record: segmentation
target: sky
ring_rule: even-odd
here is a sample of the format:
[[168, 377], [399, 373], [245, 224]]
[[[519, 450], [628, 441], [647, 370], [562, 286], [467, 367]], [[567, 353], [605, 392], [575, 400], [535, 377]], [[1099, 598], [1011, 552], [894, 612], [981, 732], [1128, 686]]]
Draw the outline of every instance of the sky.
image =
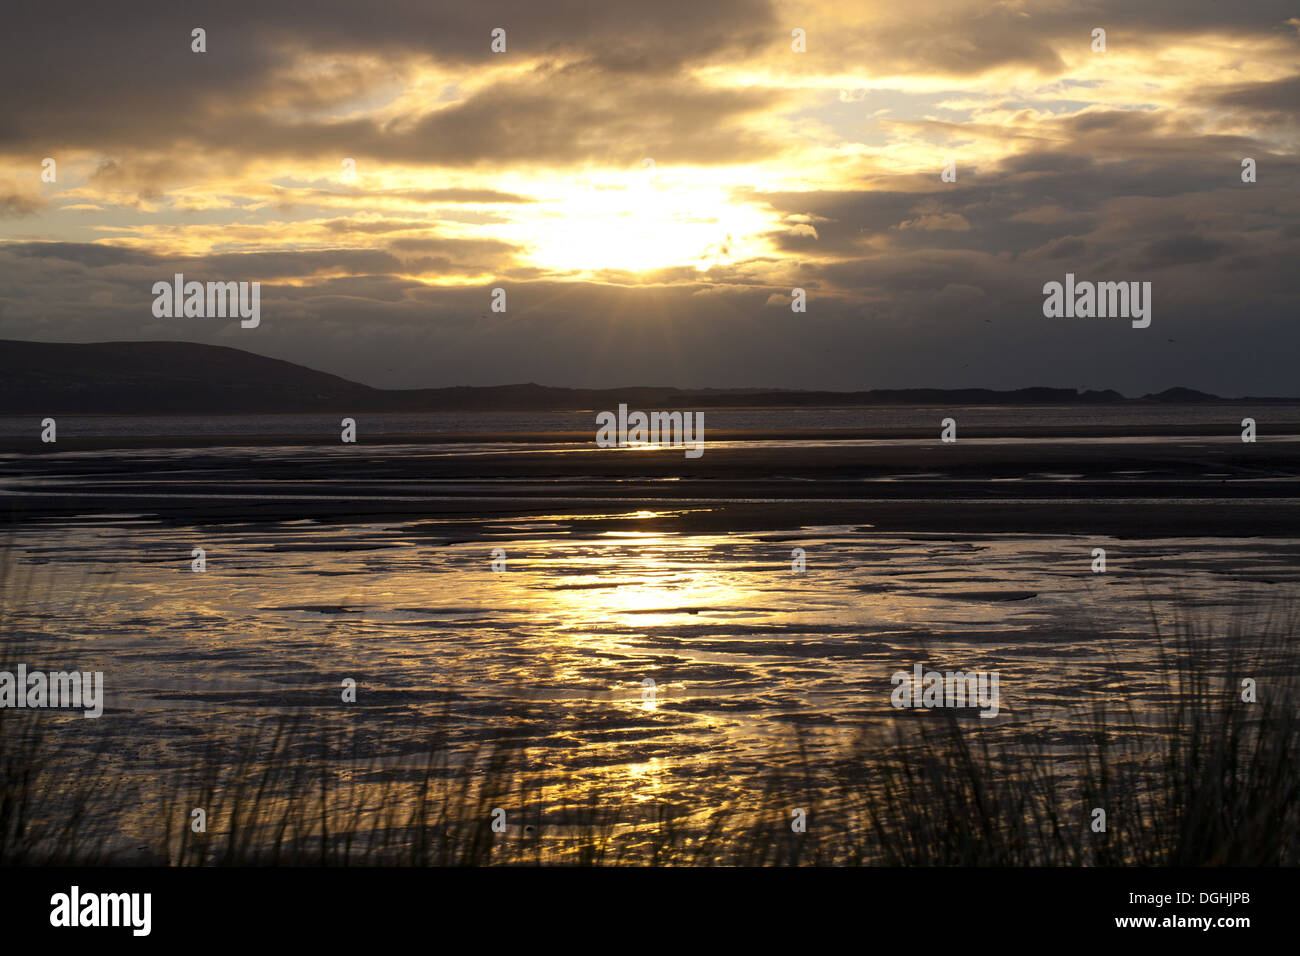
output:
[[[1182, 385], [1226, 395], [1300, 395], [1300, 199], [1297, 152], [1300, 99], [1300, 7], [1293, 2], [1185, 0], [1073, 2], [654, 0], [475, 2], [36, 2], [5, 0], [0, 46], [0, 338], [68, 342], [181, 340], [233, 346], [384, 387], [509, 384], [785, 388], [1028, 387], [1114, 388], [1132, 396]], [[260, 324], [218, 317], [155, 318], [153, 285], [179, 272], [188, 280], [260, 282]], [[1151, 320], [1044, 316], [1044, 284], [1075, 281], [1150, 282]], [[1242, 182], [1245, 158], [1255, 160], [1255, 182]]]

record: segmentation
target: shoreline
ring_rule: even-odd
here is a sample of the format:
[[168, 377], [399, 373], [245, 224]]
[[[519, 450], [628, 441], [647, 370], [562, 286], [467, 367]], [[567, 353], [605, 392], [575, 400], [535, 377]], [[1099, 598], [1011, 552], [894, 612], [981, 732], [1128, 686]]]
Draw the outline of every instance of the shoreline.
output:
[[331, 523], [394, 521], [418, 522], [431, 538], [446, 539], [500, 535], [499, 523], [553, 517], [577, 529], [662, 531], [668, 533], [782, 532], [810, 526], [853, 525], [922, 533], [1069, 533], [1140, 537], [1300, 537], [1300, 440], [1133, 441], [943, 442], [925, 441], [784, 446], [739, 444], [710, 448], [700, 460], [685, 460], [680, 449], [514, 448], [448, 454], [410, 444], [378, 445], [315, 442], [270, 455], [214, 446], [194, 451], [136, 449], [127, 453], [10, 455], [0, 458], [0, 513], [11, 523], [80, 517], [138, 515], [172, 524], [261, 523], [309, 519]]
[[[27, 436], [0, 436], [0, 454], [48, 455], [69, 452], [151, 449], [196, 449], [258, 447], [339, 447], [338, 429], [332, 426], [319, 433], [179, 435], [76, 435], [63, 426], [56, 443], [41, 442], [39, 423], [35, 423]], [[1005, 440], [1188, 438], [1239, 441], [1241, 430], [1235, 423], [1207, 424], [1048, 426], [962, 426], [958, 422], [958, 439]], [[356, 446], [424, 446], [470, 444], [578, 444], [595, 450], [596, 427], [584, 430], [501, 432], [367, 433], [361, 421]], [[939, 440], [939, 421], [932, 427], [792, 429], [705, 429], [706, 442], [826, 442]], [[1300, 441], [1300, 422], [1263, 423], [1257, 442]]]

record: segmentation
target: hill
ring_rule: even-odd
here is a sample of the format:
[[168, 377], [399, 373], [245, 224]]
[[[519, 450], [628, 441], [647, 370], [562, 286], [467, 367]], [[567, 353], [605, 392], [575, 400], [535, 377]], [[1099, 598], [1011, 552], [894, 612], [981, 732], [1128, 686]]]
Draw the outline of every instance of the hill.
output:
[[[1130, 401], [1117, 392], [1038, 387], [1001, 391], [986, 389], [891, 389], [847, 392], [776, 389], [684, 389], [644, 386], [609, 389], [573, 389], [527, 384], [476, 387], [460, 386], [406, 390], [374, 388], [289, 362], [221, 346], [180, 342], [49, 343], [0, 340], [0, 414], [239, 414], [338, 411], [571, 410], [615, 407], [620, 401], [636, 408], [675, 407], [799, 406], [911, 404], [1102, 404]], [[1184, 388], [1174, 388], [1142, 399], [1161, 402], [1218, 401], [1218, 397]]]

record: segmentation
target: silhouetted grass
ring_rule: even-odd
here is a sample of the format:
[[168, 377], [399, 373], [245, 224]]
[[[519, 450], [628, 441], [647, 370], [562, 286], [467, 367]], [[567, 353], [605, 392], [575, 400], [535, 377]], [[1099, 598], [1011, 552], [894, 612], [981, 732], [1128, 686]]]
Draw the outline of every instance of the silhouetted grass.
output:
[[[558, 771], [535, 768], [526, 744], [506, 732], [467, 748], [445, 744], [455, 716], [449, 711], [422, 732], [431, 743], [420, 758], [377, 757], [368, 752], [355, 728], [335, 711], [258, 720], [231, 744], [229, 734], [215, 735], [206, 756], [180, 771], [153, 776], [144, 806], [137, 806], [139, 789], [125, 786], [79, 735], [71, 750], [67, 715], [0, 710], [0, 863], [21, 865], [156, 861], [182, 866], [263, 865], [885, 865], [889, 866], [1294, 865], [1300, 861], [1300, 670], [1293, 617], [1280, 615], [1258, 634], [1207, 631], [1185, 622], [1166, 635], [1152, 615], [1158, 654], [1151, 685], [1140, 707], [1131, 688], [1093, 696], [1076, 715], [1087, 732], [1049, 741], [1032, 730], [1000, 732], [985, 721], [942, 710], [894, 713], [885, 732], [865, 730], [840, 752], [827, 756], [798, 732], [748, 804], [699, 808], [663, 800], [639, 804], [571, 784]], [[31, 636], [15, 632], [0, 607], [1, 668], [36, 654]], [[142, 854], [105, 840], [118, 827], [128, 795], [147, 850]], [[16, 579], [10, 562], [0, 559], [0, 583], [8, 594], [36, 582]], [[1241, 680], [1257, 681], [1257, 702], [1243, 702]], [[793, 810], [804, 811], [805, 832], [791, 829]], [[1096, 809], [1105, 810], [1105, 831], [1092, 828]], [[197, 807], [207, 815], [201, 832], [193, 827]]]
[[[898, 865], [1153, 865], [1295, 865], [1300, 859], [1300, 686], [1294, 616], [1280, 616], [1259, 635], [1231, 632], [1212, 635], [1184, 622], [1170, 635], [1161, 634], [1153, 614], [1159, 673], [1173, 683], [1168, 696], [1139, 712], [1128, 698], [1097, 699], [1085, 709], [1088, 736], [1062, 753], [1026, 736], [994, 744], [988, 733], [945, 710], [923, 715], [911, 740], [899, 733], [890, 748], [859, 743], [856, 766], [866, 772], [846, 788], [862, 823], [852, 853], [853, 860]], [[1257, 702], [1243, 701], [1241, 680], [1250, 676], [1257, 682]], [[1106, 811], [1104, 832], [1092, 826], [1097, 809]]]
[[[101, 758], [107, 744], [102, 736], [91, 735], [79, 748], [70, 748], [63, 733], [70, 722], [83, 720], [81, 715], [0, 707], [0, 864], [12, 865], [94, 863], [109, 860], [103, 833], [94, 823], [111, 813], [114, 795]], [[10, 595], [44, 595], [66, 611], [69, 606], [63, 595], [48, 595], [36, 566], [19, 567], [12, 559], [12, 550], [6, 542], [0, 544], [0, 609], [0, 669], [12, 669], [19, 663], [33, 664], [39, 659], [38, 642], [16, 624], [11, 613]], [[99, 589], [86, 580], [71, 604], [72, 614], [92, 603]]]

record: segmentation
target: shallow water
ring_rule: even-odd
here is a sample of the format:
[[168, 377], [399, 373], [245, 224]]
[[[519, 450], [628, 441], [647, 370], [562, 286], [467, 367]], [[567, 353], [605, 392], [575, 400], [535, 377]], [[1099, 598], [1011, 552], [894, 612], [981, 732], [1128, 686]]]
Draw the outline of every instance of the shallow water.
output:
[[[1206, 656], [1226, 658], [1238, 637], [1290, 635], [1280, 624], [1300, 590], [1296, 440], [1271, 436], [1246, 446], [1231, 428], [1212, 436], [1051, 441], [963, 439], [956, 448], [921, 439], [826, 442], [811, 430], [798, 439], [711, 443], [703, 460], [578, 444], [340, 445], [335, 434], [318, 446], [124, 449], [0, 456], [0, 500], [16, 518], [0, 553], [3, 669], [103, 671], [108, 701], [101, 720], [42, 713], [62, 748], [59, 771], [75, 782], [83, 766], [105, 766], [115, 812], [94, 821], [124, 852], [155, 843], [160, 799], [191, 804], [209, 760], [237, 779], [257, 776], [240, 761], [247, 740], [268, 737], [281, 714], [301, 714], [308, 730], [286, 753], [292, 767], [323, 759], [357, 786], [412, 785], [430, 749], [461, 771], [502, 741], [517, 747], [539, 791], [523, 800], [546, 825], [565, 826], [582, 803], [608, 808], [625, 821], [665, 803], [691, 817], [721, 807], [788, 806], [794, 793], [763, 794], [773, 772], [808, 773], [796, 801], [817, 810], [830, 799], [859, 732], [883, 741], [937, 715], [894, 708], [892, 674], [913, 669], [998, 673], [997, 717], [961, 710], [963, 725], [981, 740], [1026, 744], [1063, 759], [1085, 738], [1092, 706], [1132, 710], [1126, 740], [1159, 742], [1159, 713], [1177, 691], [1161, 646], [1184, 624], [1214, 636]], [[211, 434], [299, 432], [279, 421], [210, 422]], [[994, 409], [990, 419], [1005, 423], [1048, 410]], [[148, 421], [117, 431], [104, 434], [169, 434]], [[889, 410], [903, 426], [933, 410]], [[206, 571], [191, 571], [192, 549], [205, 550]], [[1106, 573], [1092, 572], [1097, 548], [1106, 550]], [[343, 701], [344, 681], [356, 681], [356, 702]], [[402, 426], [429, 431], [427, 418]]]
[[[1261, 423], [1261, 434], [1268, 434], [1270, 422], [1300, 422], [1300, 405], [1280, 403], [1226, 404], [1165, 404], [1043, 405], [886, 405], [845, 407], [708, 408], [705, 413], [708, 431], [738, 430], [899, 429], [934, 428], [937, 434], [940, 419], [952, 414], [964, 428], [1022, 427], [1092, 427], [1099, 423], [1135, 429], [1194, 423], [1212, 425], [1211, 433], [1237, 434], [1242, 416], [1251, 415]], [[312, 434], [338, 436], [340, 415], [350, 414], [343, 408], [338, 415], [317, 414], [145, 416], [59, 416], [60, 436], [168, 436]], [[362, 432], [374, 435], [587, 431], [596, 432], [595, 410], [567, 412], [470, 412], [372, 413], [355, 416]], [[0, 416], [0, 438], [39, 434], [39, 416]]]
[[[998, 671], [1001, 713], [970, 722], [982, 734], [1030, 734], [1050, 748], [1080, 733], [1079, 707], [1093, 699], [1145, 708], [1171, 693], [1152, 636], [1181, 622], [1261, 633], [1300, 580], [1300, 541], [1284, 539], [1120, 539], [1058, 535], [892, 534], [846, 526], [808, 528], [796, 533], [693, 535], [655, 531], [655, 512], [632, 516], [646, 531], [589, 533], [584, 514], [473, 520], [483, 536], [457, 543], [429, 537], [419, 522], [318, 524], [315, 520], [183, 528], [124, 518], [73, 519], [14, 532], [5, 607], [11, 634], [30, 636], [29, 668], [104, 671], [109, 705], [96, 730], [112, 734], [114, 757], [133, 773], [191, 766], [212, 742], [230, 748], [266, 715], [294, 711], [342, 719], [363, 738], [366, 760], [411, 760], [432, 742], [466, 754], [506, 733], [526, 746], [531, 768], [553, 781], [555, 805], [582, 798], [628, 805], [658, 800], [700, 809], [754, 796], [764, 773], [795, 759], [796, 730], [810, 744], [813, 766], [826, 765], [856, 730], [892, 721], [890, 675], [920, 662], [941, 671]], [[206, 549], [207, 572], [191, 571], [191, 548]], [[1096, 547], [1107, 550], [1107, 573], [1090, 571]], [[357, 681], [357, 703], [341, 701], [343, 679]], [[805, 549], [806, 572], [791, 570], [795, 547]], [[70, 741], [84, 731], [69, 718], [60, 722]], [[505, 571], [492, 570], [493, 548], [504, 548]]]

